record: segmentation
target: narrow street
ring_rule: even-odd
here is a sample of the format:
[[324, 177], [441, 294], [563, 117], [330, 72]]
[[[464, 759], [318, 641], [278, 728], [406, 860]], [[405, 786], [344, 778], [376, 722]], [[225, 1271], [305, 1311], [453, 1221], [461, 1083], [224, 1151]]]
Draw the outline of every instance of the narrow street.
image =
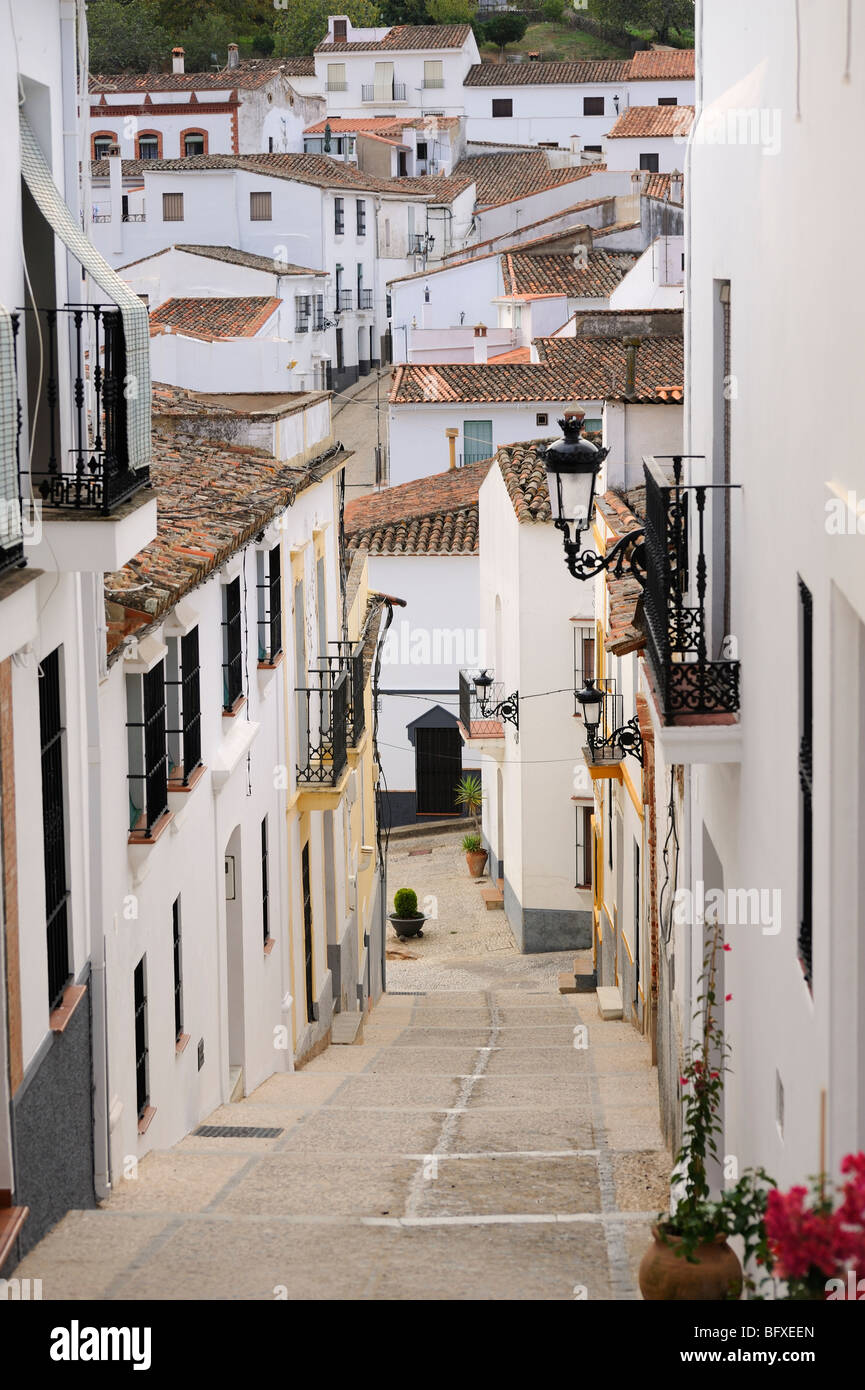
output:
[[345, 468], [346, 500], [351, 501], [371, 491], [375, 485], [375, 447], [379, 441], [385, 450], [388, 442], [388, 416], [387, 401], [390, 382], [390, 367], [373, 370], [368, 376], [362, 378], [346, 391], [334, 396], [332, 410], [334, 434], [353, 455]]
[[637, 1298], [636, 1273], [655, 1213], [667, 1203], [669, 1160], [658, 1132], [656, 1086], [647, 1046], [626, 1023], [600, 1021], [594, 994], [559, 996], [555, 975], [567, 962], [560, 956], [519, 957], [502, 912], [486, 912], [462, 861], [458, 835], [393, 842], [390, 883], [406, 878], [438, 911], [419, 943], [389, 941], [389, 989], [366, 1023], [361, 1044], [331, 1047], [298, 1073], [273, 1076], [249, 1098], [217, 1110], [206, 1123], [250, 1128], [235, 1138], [188, 1137], [168, 1152], [151, 1153], [141, 1163], [137, 1180], [121, 1182], [102, 1211], [71, 1212], [16, 1270], [20, 1277], [42, 1278], [45, 1299], [102, 1299], [593, 1300]]

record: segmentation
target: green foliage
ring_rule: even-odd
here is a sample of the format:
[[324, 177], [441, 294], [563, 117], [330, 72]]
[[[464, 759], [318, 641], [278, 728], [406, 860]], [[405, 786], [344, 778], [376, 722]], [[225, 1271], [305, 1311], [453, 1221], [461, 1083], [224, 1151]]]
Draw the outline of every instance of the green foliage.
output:
[[[315, 47], [326, 35], [328, 27], [328, 16], [334, 12], [332, 0], [286, 0], [285, 8], [280, 8], [275, 21], [276, 54], [280, 56], [286, 55], [295, 56], [312, 54]], [[349, 0], [340, 7], [340, 13], [345, 14], [353, 24], [362, 27], [374, 27], [379, 21], [378, 7], [369, 0]]]
[[208, 71], [216, 64], [223, 68], [227, 62], [227, 51], [229, 43], [237, 41], [235, 28], [228, 16], [213, 12], [205, 16], [196, 17], [176, 36], [176, 42], [184, 48], [185, 70], [190, 71]]
[[463, 809], [470, 815], [476, 815], [482, 806], [482, 783], [480, 777], [474, 774], [468, 774], [460, 779], [455, 792], [455, 805]]
[[528, 27], [528, 20], [524, 15], [505, 11], [485, 21], [481, 25], [483, 35], [486, 40], [499, 46], [503, 54], [506, 44], [517, 42], [523, 38]]
[[427, 0], [426, 9], [427, 18], [424, 22], [446, 25], [471, 24], [476, 17], [477, 5], [476, 0]]
[[602, 22], [623, 27], [632, 26], [639, 30], [651, 30], [659, 41], [666, 42], [673, 28], [680, 34], [685, 30], [692, 30], [694, 22], [694, 0], [592, 0], [590, 16]]
[[381, 23], [390, 26], [406, 24], [411, 25], [424, 25], [431, 22], [427, 11], [426, 0], [384, 0], [379, 9]]
[[411, 918], [417, 916], [417, 894], [411, 889], [399, 889], [394, 896], [394, 914], [400, 918]]
[[467, 853], [475, 853], [482, 852], [483, 847], [481, 835], [475, 834], [468, 834], [463, 838], [462, 845], [463, 851]]
[[550, 22], [559, 23], [562, 21], [565, 9], [565, 0], [542, 0], [541, 9], [545, 19]]
[[156, 66], [169, 55], [172, 42], [168, 31], [159, 22], [157, 6], [144, 0], [134, 4], [123, 3], [123, 0], [99, 0], [88, 7], [89, 63], [91, 73], [110, 73], [120, 71], [145, 71]]

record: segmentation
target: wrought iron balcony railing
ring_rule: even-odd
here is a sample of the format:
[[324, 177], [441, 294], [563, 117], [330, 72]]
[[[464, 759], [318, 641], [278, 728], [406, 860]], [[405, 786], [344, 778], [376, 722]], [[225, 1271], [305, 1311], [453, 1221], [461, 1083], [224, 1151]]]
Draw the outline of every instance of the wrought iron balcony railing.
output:
[[373, 289], [363, 288], [358, 290], [358, 309], [363, 310], [371, 310], [373, 307]]
[[509, 722], [519, 729], [519, 697], [517, 693], [506, 694], [504, 683], [491, 679], [486, 671], [462, 670], [459, 674], [459, 720], [467, 735], [473, 738], [487, 738], [504, 737], [504, 722]]
[[682, 459], [675, 460], [672, 480], [655, 459], [645, 462], [646, 500], [645, 538], [646, 570], [643, 604], [648, 651], [665, 720], [670, 723], [685, 716], [735, 715], [739, 708], [739, 661], [711, 653], [711, 626], [706, 604], [709, 575], [707, 536], [717, 535], [723, 518], [712, 503], [728, 503], [733, 487], [721, 485], [684, 484], [681, 478]]
[[394, 82], [385, 88], [380, 88], [374, 84], [362, 84], [362, 102], [401, 102], [406, 100], [406, 87], [404, 83]]
[[331, 642], [331, 646], [336, 647], [336, 652], [322, 658], [322, 662], [327, 664], [332, 681], [340, 671], [346, 672], [349, 678], [347, 715], [350, 743], [355, 747], [359, 744], [365, 729], [364, 676], [364, 650], [362, 642], [347, 642], [339, 640]]
[[296, 768], [297, 782], [302, 785], [335, 786], [347, 764], [348, 713], [350, 684], [348, 671], [340, 670], [334, 675], [328, 667], [309, 671], [310, 684], [296, 689], [298, 721], [298, 762]]
[[[125, 335], [120, 310], [100, 305], [70, 305], [23, 310], [27, 352], [19, 352], [21, 315], [12, 315], [17, 360], [27, 373], [30, 435], [33, 442], [31, 473], [32, 491], [49, 507], [108, 515], [149, 482], [149, 467], [130, 467], [127, 428], [127, 361]], [[72, 409], [72, 444], [61, 425], [60, 334], [69, 331], [69, 398]], [[19, 434], [24, 414], [19, 409]]]
[[336, 306], [338, 312], [352, 311], [352, 303], [353, 295], [351, 290], [340, 289], [337, 294], [337, 302]]

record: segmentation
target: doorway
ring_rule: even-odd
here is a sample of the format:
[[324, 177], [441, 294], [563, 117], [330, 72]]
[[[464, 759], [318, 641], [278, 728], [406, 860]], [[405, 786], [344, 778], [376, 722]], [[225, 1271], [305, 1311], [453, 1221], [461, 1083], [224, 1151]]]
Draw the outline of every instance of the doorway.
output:
[[302, 883], [306, 998], [306, 1010], [307, 1022], [315, 1022], [317, 1015], [314, 994], [313, 949], [313, 917], [312, 910], [309, 842], [302, 847]]
[[243, 920], [242, 905], [242, 852], [240, 826], [232, 832], [225, 851], [225, 883], [227, 962], [228, 1043], [228, 1056], [230, 1073], [242, 1068], [245, 1048]]
[[462, 772], [462, 739], [455, 724], [449, 727], [416, 728], [415, 735], [416, 774], [416, 810], [418, 815], [458, 815], [455, 801], [457, 788]]

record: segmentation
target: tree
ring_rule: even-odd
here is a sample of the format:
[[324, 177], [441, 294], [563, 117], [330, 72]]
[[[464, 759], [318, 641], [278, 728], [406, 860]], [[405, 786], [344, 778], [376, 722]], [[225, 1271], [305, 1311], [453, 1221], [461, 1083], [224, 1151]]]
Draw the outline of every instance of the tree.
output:
[[386, 0], [379, 6], [381, 22], [389, 26], [402, 25], [424, 25], [431, 22], [427, 9], [426, 0]]
[[523, 38], [528, 26], [528, 20], [524, 15], [505, 11], [482, 23], [482, 32], [487, 41], [494, 43], [500, 47], [502, 55], [507, 44], [517, 42]]
[[424, 22], [446, 25], [471, 24], [476, 17], [477, 5], [476, 0], [427, 0], [426, 9], [427, 18]]
[[[328, 16], [333, 13], [333, 0], [286, 0], [280, 6], [275, 25], [276, 53], [280, 56], [296, 56], [312, 54], [316, 46], [326, 35], [328, 28]], [[353, 24], [363, 27], [375, 27], [379, 20], [379, 12], [372, 0], [349, 0], [340, 6], [340, 12], [346, 15]]]
[[146, 71], [167, 57], [172, 46], [169, 32], [159, 23], [155, 6], [145, 1], [130, 5], [120, 0], [98, 0], [88, 7], [89, 63], [91, 72]]
[[545, 20], [554, 23], [560, 23], [563, 18], [565, 7], [565, 0], [543, 0], [541, 8]]
[[641, 31], [649, 27], [660, 42], [667, 42], [671, 29], [675, 28], [680, 35], [684, 29], [692, 29], [694, 22], [694, 0], [592, 0], [592, 16], [600, 21], [621, 27], [633, 26]]
[[194, 18], [176, 36], [175, 42], [184, 48], [185, 70], [190, 71], [209, 71], [216, 62], [221, 67], [226, 66], [228, 44], [237, 40], [236, 27], [229, 16], [216, 12]]

